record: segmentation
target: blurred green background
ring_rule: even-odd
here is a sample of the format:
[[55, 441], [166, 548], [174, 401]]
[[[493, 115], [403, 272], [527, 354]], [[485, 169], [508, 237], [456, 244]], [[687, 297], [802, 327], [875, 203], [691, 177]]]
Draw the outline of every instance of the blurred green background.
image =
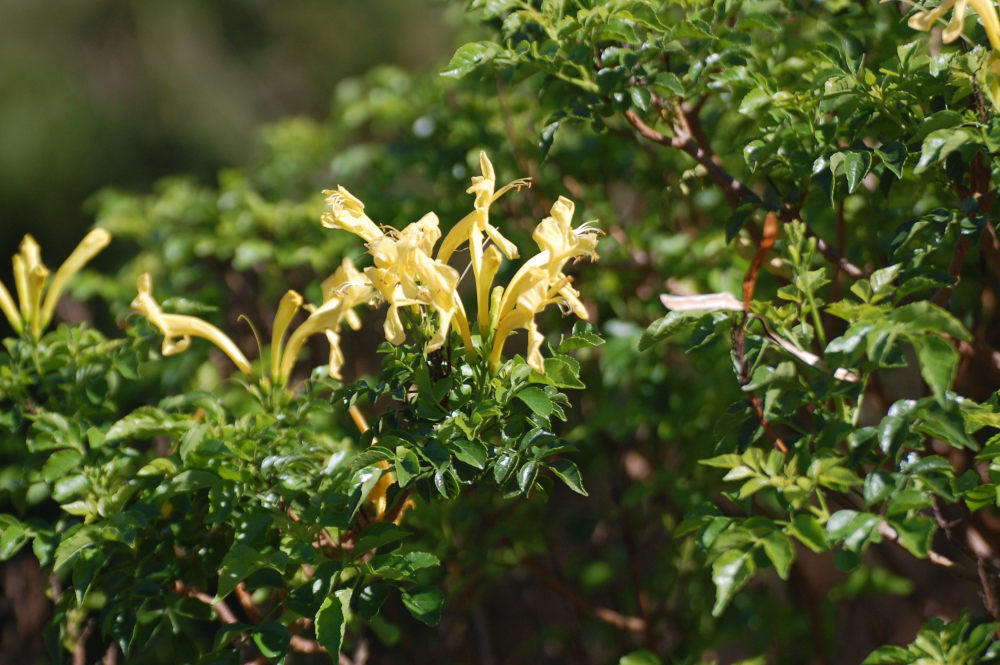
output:
[[[447, 10], [439, 3], [392, 0], [303, 0], [292, 3], [239, 0], [200, 2], [193, 0], [95, 0], [91, 2], [6, 0], [0, 4], [0, 234], [6, 256], [11, 255], [24, 232], [36, 235], [48, 265], [58, 265], [93, 220], [84, 202], [99, 189], [110, 186], [146, 192], [160, 176], [188, 173], [207, 185], [214, 184], [219, 168], [250, 163], [260, 151], [258, 125], [289, 116], [327, 117], [336, 83], [382, 62], [419, 70], [447, 60], [452, 51], [456, 6]], [[3, 265], [0, 279], [10, 279], [10, 267]]]

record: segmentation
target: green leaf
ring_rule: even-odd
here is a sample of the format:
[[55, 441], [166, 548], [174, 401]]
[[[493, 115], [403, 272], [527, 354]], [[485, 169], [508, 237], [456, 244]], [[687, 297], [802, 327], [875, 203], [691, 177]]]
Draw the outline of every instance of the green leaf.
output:
[[90, 525], [80, 525], [75, 530], [71, 529], [60, 541], [56, 549], [53, 570], [58, 574], [66, 565], [71, 564], [83, 549], [97, 545], [102, 541], [97, 527]]
[[950, 154], [961, 148], [974, 139], [974, 134], [967, 128], [948, 128], [936, 130], [927, 135], [922, 144], [920, 158], [914, 170], [915, 175], [921, 173], [931, 166], [943, 160]]
[[232, 593], [236, 586], [254, 572], [265, 568], [269, 568], [283, 574], [289, 557], [285, 553], [268, 546], [259, 550], [239, 542], [235, 542], [223, 559], [220, 566], [217, 598], [222, 599]]
[[460, 485], [454, 470], [450, 467], [442, 469], [435, 472], [433, 480], [435, 487], [444, 499], [452, 499], [459, 495], [460, 489]]
[[580, 366], [578, 362], [570, 356], [560, 355], [544, 359], [544, 375], [532, 371], [531, 380], [538, 383], [542, 383], [554, 386], [558, 388], [570, 388], [581, 389], [586, 387], [579, 379]]
[[898, 178], [902, 178], [902, 171], [907, 155], [906, 147], [902, 143], [896, 142], [888, 142], [874, 150], [875, 155], [881, 159], [884, 166]]
[[419, 472], [419, 460], [417, 456], [410, 448], [401, 445], [396, 447], [396, 458], [394, 464], [394, 468], [399, 486], [404, 488], [408, 485], [411, 478]]
[[55, 452], [50, 455], [41, 469], [41, 474], [43, 479], [49, 482], [54, 482], [69, 471], [78, 467], [83, 459], [82, 455], [75, 450], [69, 449], [63, 449]]
[[340, 649], [343, 639], [345, 627], [345, 609], [342, 594], [330, 594], [323, 602], [315, 617], [315, 626], [317, 641], [332, 655], [340, 653]]
[[433, 567], [440, 565], [440, 561], [438, 557], [428, 552], [418, 551], [412, 551], [403, 556], [413, 570], [418, 570]]
[[179, 474], [169, 481], [168, 487], [175, 492], [189, 492], [211, 487], [221, 482], [221, 479], [213, 472], [202, 469], [190, 469]]
[[536, 461], [532, 460], [521, 467], [518, 473], [518, 485], [522, 492], [528, 493], [533, 486], [538, 473], [538, 465]]
[[732, 598], [751, 578], [756, 568], [751, 552], [737, 549], [730, 549], [721, 555], [714, 563], [712, 569], [712, 578], [716, 588], [716, 601], [712, 610], [712, 615], [718, 617], [728, 605]]
[[892, 309], [889, 318], [891, 322], [905, 325], [907, 333], [929, 332], [946, 334], [965, 341], [972, 341], [971, 335], [959, 321], [947, 311], [928, 301], [920, 301]]
[[775, 567], [781, 579], [787, 579], [792, 564], [795, 558], [795, 551], [791, 541], [786, 535], [779, 531], [772, 531], [765, 536], [761, 541], [765, 553]]
[[496, 461], [493, 466], [494, 474], [494, 479], [497, 485], [502, 485], [507, 480], [517, 461], [517, 455], [513, 453], [503, 453]]
[[169, 458], [159, 457], [152, 460], [136, 472], [136, 475], [140, 477], [149, 476], [155, 476], [171, 474], [177, 472], [177, 464]]
[[560, 342], [557, 350], [559, 354], [564, 354], [575, 349], [595, 347], [604, 344], [605, 340], [593, 331], [593, 326], [589, 324], [583, 325], [587, 322], [577, 322], [573, 327], [571, 335]]
[[945, 393], [950, 387], [955, 377], [959, 359], [959, 353], [948, 341], [938, 335], [930, 334], [912, 340], [917, 353], [921, 374], [938, 401], [944, 401]]
[[190, 426], [190, 421], [177, 421], [159, 409], [152, 407], [145, 406], [137, 409], [128, 415], [114, 423], [107, 432], [105, 439], [108, 442], [126, 438], [141, 439], [148, 439], [158, 435], [170, 436], [180, 434], [187, 430]]
[[846, 152], [844, 167], [848, 185], [848, 193], [853, 193], [857, 187], [867, 174], [871, 166], [872, 160], [871, 152], [866, 151]]
[[672, 311], [650, 324], [640, 337], [638, 347], [640, 351], [644, 351], [662, 340], [667, 339], [686, 329], [694, 326], [701, 318], [704, 312]]
[[10, 516], [4, 515], [0, 517], [3, 522], [0, 532], [0, 561], [6, 561], [19, 551], [22, 546], [27, 542], [27, 534], [22, 524], [17, 520]]
[[907, 664], [913, 662], [914, 658], [907, 649], [895, 646], [883, 646], [872, 652], [862, 663], [862, 665], [894, 665]]
[[471, 440], [462, 438], [458, 438], [448, 442], [454, 455], [457, 459], [478, 469], [483, 469], [488, 457], [488, 451], [484, 444], [477, 440]]
[[746, 115], [754, 115], [756, 111], [771, 102], [771, 95], [761, 88], [753, 88], [742, 98], [739, 108], [740, 113]]
[[413, 617], [429, 626], [435, 626], [440, 620], [444, 598], [440, 590], [434, 587], [422, 586], [402, 593], [401, 597], [404, 605]]
[[651, 652], [647, 650], [638, 650], [630, 653], [620, 658], [618, 665], [661, 665], [661, 661]]
[[899, 537], [899, 543], [918, 558], [926, 558], [930, 552], [931, 540], [936, 529], [936, 524], [932, 518], [922, 515], [916, 515], [903, 519], [889, 519], [887, 523], [895, 529]]
[[391, 588], [386, 584], [382, 583], [376, 583], [365, 586], [361, 589], [358, 595], [357, 607], [359, 615], [365, 619], [369, 620], [378, 613], [388, 596]]
[[580, 472], [575, 462], [564, 458], [560, 458], [555, 460], [548, 464], [548, 468], [558, 477], [562, 480], [565, 485], [575, 492], [584, 496], [589, 496], [583, 486]]
[[661, 97], [668, 98], [673, 95], [684, 96], [684, 88], [682, 82], [675, 74], [667, 72], [659, 72], [650, 83], [650, 87]]
[[497, 43], [482, 41], [464, 44], [455, 53], [446, 67], [441, 73], [442, 76], [461, 78], [484, 64], [489, 62], [502, 52], [502, 48]]
[[787, 527], [790, 532], [794, 536], [807, 547], [813, 551], [819, 553], [829, 550], [830, 546], [824, 528], [813, 516], [806, 514], [796, 514], [791, 523]]
[[291, 636], [287, 628], [273, 621], [269, 621], [258, 625], [253, 634], [254, 641], [264, 656], [271, 659], [280, 659], [287, 653]]
[[377, 445], [372, 445], [360, 452], [351, 462], [351, 469], [355, 471], [382, 461], [389, 461], [394, 460], [395, 454], [388, 448]]
[[536, 414], [543, 417], [547, 417], [552, 413], [553, 407], [551, 400], [547, 394], [542, 389], [535, 386], [529, 386], [517, 392], [515, 396], [523, 402]]
[[390, 522], [375, 522], [371, 524], [362, 532], [355, 545], [355, 552], [362, 553], [402, 539], [409, 535], [410, 532]]

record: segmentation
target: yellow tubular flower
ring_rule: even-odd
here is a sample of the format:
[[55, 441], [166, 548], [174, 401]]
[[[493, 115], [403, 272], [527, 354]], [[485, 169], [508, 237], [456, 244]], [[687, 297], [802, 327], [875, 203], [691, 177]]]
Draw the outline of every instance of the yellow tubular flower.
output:
[[967, 8], [970, 4], [979, 16], [981, 20], [990, 43], [994, 50], [1000, 51], [1000, 21], [992, 0], [943, 0], [939, 6], [933, 9], [920, 11], [909, 18], [908, 25], [913, 29], [923, 31], [929, 31], [938, 20], [950, 9], [955, 8], [951, 19], [943, 31], [942, 38], [945, 43], [949, 43], [960, 37], [964, 29], [964, 21]]
[[481, 264], [483, 237], [484, 233], [496, 244], [508, 259], [518, 258], [518, 250], [515, 244], [508, 240], [493, 226], [489, 223], [488, 214], [490, 205], [512, 188], [518, 188], [529, 185], [527, 178], [510, 182], [494, 193], [496, 178], [495, 171], [485, 152], [480, 152], [480, 168], [483, 175], [472, 177], [472, 185], [465, 191], [475, 195], [474, 210], [451, 229], [442, 243], [437, 258], [443, 262], [447, 262], [455, 250], [464, 242], [468, 241], [474, 272], [478, 275]]
[[287, 383], [294, 365], [297, 354], [308, 338], [321, 332], [325, 333], [331, 347], [329, 369], [330, 377], [341, 379], [340, 369], [344, 363], [344, 357], [339, 346], [339, 329], [340, 325], [352, 308], [371, 299], [373, 292], [371, 285], [365, 276], [355, 268], [350, 260], [345, 258], [339, 268], [322, 285], [324, 302], [318, 309], [310, 305], [306, 306], [311, 312], [309, 317], [292, 332], [282, 353], [280, 365], [275, 373], [272, 369], [272, 379], [281, 385]]
[[321, 223], [328, 228], [337, 228], [349, 231], [363, 238], [366, 242], [370, 242], [384, 234], [378, 227], [364, 212], [364, 206], [362, 202], [351, 194], [345, 187], [339, 186], [337, 191], [323, 190], [327, 197], [326, 202], [332, 209], [321, 216]]
[[515, 330], [521, 328], [526, 329], [529, 335], [527, 361], [530, 366], [540, 373], [544, 373], [544, 363], [540, 350], [541, 344], [544, 340], [544, 336], [538, 332], [534, 317], [553, 301], [549, 296], [549, 281], [547, 272], [539, 268], [533, 268], [525, 273], [526, 277], [522, 282], [524, 286], [509, 309], [505, 311], [501, 310], [490, 358], [490, 366], [495, 369], [499, 365], [506, 338]]
[[15, 332], [19, 334], [23, 331], [23, 321], [17, 307], [8, 291], [4, 285], [0, 282], [0, 309], [7, 318]]
[[28, 323], [32, 318], [31, 303], [33, 299], [30, 287], [30, 274], [41, 265], [40, 256], [40, 247], [30, 234], [25, 235], [19, 247], [19, 253], [13, 257], [13, 269], [16, 289], [22, 318]]
[[289, 290], [282, 298], [273, 322], [272, 331], [270, 367], [270, 375], [273, 379], [279, 375], [283, 342], [290, 321], [303, 305], [303, 297], [294, 290]]
[[41, 327], [45, 328], [51, 320], [56, 305], [68, 281], [84, 267], [90, 260], [110, 243], [111, 237], [110, 233], [101, 228], [96, 228], [86, 235], [70, 255], [57, 270], [47, 291], [41, 309]]
[[478, 325], [480, 331], [484, 332], [489, 329], [490, 314], [489, 310], [490, 292], [496, 274], [502, 261], [502, 256], [496, 247], [490, 246], [483, 255], [481, 273], [477, 281]]
[[468, 325], [464, 309], [457, 288], [460, 276], [457, 270], [439, 261], [432, 259], [422, 252], [413, 252], [414, 271], [420, 282], [420, 302], [434, 308], [439, 313], [439, 325], [436, 333], [427, 345], [425, 351], [429, 353], [440, 349], [447, 338], [451, 323], [455, 321], [467, 350], [471, 353], [473, 349], [471, 337], [468, 333]]
[[550, 210], [551, 214], [537, 226], [533, 236], [541, 251], [522, 265], [504, 291], [497, 305], [497, 312], [490, 317], [498, 320], [489, 363], [493, 369], [499, 366], [506, 337], [517, 328], [525, 328], [529, 333], [528, 362], [537, 372], [544, 372], [544, 366], [540, 351], [540, 345], [544, 338], [537, 330], [533, 317], [550, 304], [558, 304], [566, 307], [580, 318], [587, 319], [588, 313], [579, 298], [578, 292], [570, 285], [571, 279], [561, 271], [569, 260], [584, 256], [595, 258], [598, 230], [588, 223], [574, 229], [571, 222], [575, 207], [571, 200], [560, 196]]
[[38, 339], [51, 320], [56, 305], [68, 281], [95, 255], [109, 244], [111, 237], [107, 231], [99, 228], [90, 232], [78, 245], [58, 270], [46, 291], [46, 283], [50, 274], [48, 268], [42, 263], [39, 245], [31, 235], [25, 235], [19, 247], [19, 252], [13, 258], [13, 270], [18, 301], [17, 306], [5, 287], [0, 283], [0, 308], [18, 334], [28, 325], [34, 338]]
[[28, 304], [30, 313], [30, 322], [32, 335], [36, 340], [40, 337], [42, 329], [42, 322], [40, 313], [43, 293], [46, 281], [49, 275], [49, 269], [40, 263], [32, 269], [28, 275], [28, 288], [30, 300]]
[[241, 372], [248, 376], [253, 376], [252, 366], [232, 340], [216, 327], [197, 317], [185, 315], [164, 313], [152, 295], [152, 283], [149, 273], [144, 273], [138, 279], [137, 288], [139, 292], [130, 305], [163, 332], [164, 338], [162, 349], [163, 354], [167, 356], [182, 352], [188, 348], [191, 337], [200, 337], [212, 342], [230, 358]]

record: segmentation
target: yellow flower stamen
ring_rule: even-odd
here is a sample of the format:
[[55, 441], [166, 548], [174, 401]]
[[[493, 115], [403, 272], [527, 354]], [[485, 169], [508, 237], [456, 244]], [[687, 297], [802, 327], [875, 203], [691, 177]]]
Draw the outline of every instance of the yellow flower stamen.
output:
[[356, 234], [363, 238], [367, 242], [371, 242], [383, 234], [378, 227], [364, 212], [364, 206], [362, 202], [351, 194], [345, 187], [339, 186], [337, 191], [323, 190], [327, 197], [326, 202], [332, 209], [321, 216], [321, 223], [328, 228], [340, 228]]

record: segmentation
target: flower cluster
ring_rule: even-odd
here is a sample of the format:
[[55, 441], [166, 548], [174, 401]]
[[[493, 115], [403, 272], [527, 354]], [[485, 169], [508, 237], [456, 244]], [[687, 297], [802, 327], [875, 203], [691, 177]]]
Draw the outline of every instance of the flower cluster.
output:
[[908, 22], [909, 27], [921, 31], [929, 31], [938, 20], [948, 11], [953, 9], [952, 17], [942, 32], [942, 39], [945, 43], [949, 43], [959, 38], [963, 31], [967, 7], [971, 5], [981, 19], [986, 33], [992, 47], [996, 51], [1000, 51], [1000, 23], [993, 0], [943, 0], [940, 5], [930, 10], [921, 10], [914, 13], [910, 18]]
[[[516, 180], [496, 190], [495, 170], [484, 152], [480, 154], [481, 175], [474, 177], [467, 192], [475, 196], [473, 208], [443, 239], [436, 214], [430, 213], [400, 230], [380, 227], [364, 213], [364, 204], [343, 187], [325, 191], [330, 208], [320, 219], [325, 226], [351, 231], [365, 241], [374, 263], [360, 272], [348, 259], [322, 284], [323, 302], [317, 306], [305, 304], [301, 295], [291, 290], [282, 298], [273, 322], [268, 378], [275, 385], [286, 386], [303, 343], [313, 335], [324, 333], [330, 345], [329, 374], [338, 379], [345, 359], [340, 347], [340, 326], [345, 322], [356, 330], [361, 323], [353, 308], [378, 298], [389, 304], [384, 326], [385, 340], [397, 346], [407, 338], [401, 312], [434, 312], [437, 318], [424, 349], [428, 354], [444, 346], [452, 329], [456, 329], [470, 358], [485, 357], [494, 370], [499, 366], [506, 338], [520, 328], [528, 331], [528, 364], [540, 373], [545, 370], [540, 348], [544, 338], [536, 327], [535, 316], [554, 303], [586, 320], [588, 314], [564, 269], [570, 260], [585, 256], [594, 258], [599, 231], [588, 223], [573, 229], [574, 203], [561, 196], [532, 234], [541, 251], [523, 264], [506, 287], [492, 285], [504, 258], [518, 258], [518, 247], [489, 222], [489, 207], [507, 191], [527, 186], [527, 180]], [[146, 273], [138, 279], [138, 295], [131, 305], [164, 333], [162, 352], [166, 355], [182, 352], [189, 346], [191, 337], [205, 338], [220, 348], [245, 375], [254, 376], [253, 367], [234, 342], [219, 329], [196, 316], [164, 313], [152, 295], [151, 277]], [[478, 308], [477, 327], [482, 346], [477, 346], [459, 291], [460, 273], [447, 262], [464, 243], [468, 243]], [[309, 317], [285, 337], [298, 311], [307, 310]]]
[[457, 330], [470, 357], [479, 355], [472, 338], [469, 321], [458, 292], [459, 272], [447, 263], [458, 248], [468, 242], [471, 268], [476, 282], [477, 328], [492, 369], [499, 367], [506, 338], [520, 328], [528, 331], [528, 364], [539, 373], [545, 371], [540, 348], [544, 338], [537, 328], [534, 317], [549, 305], [557, 304], [586, 320], [588, 314], [564, 269], [568, 261], [584, 256], [595, 258], [599, 231], [589, 223], [573, 228], [574, 203], [561, 196], [551, 208], [551, 215], [541, 222], [532, 234], [541, 251], [523, 264], [506, 287], [492, 285], [503, 260], [519, 257], [518, 247], [489, 222], [489, 207], [507, 191], [528, 185], [527, 180], [516, 180], [497, 190], [494, 167], [484, 152], [480, 154], [481, 175], [474, 177], [467, 192], [475, 196], [473, 210], [448, 232], [434, 256], [434, 248], [441, 236], [437, 215], [430, 213], [400, 231], [379, 228], [364, 212], [364, 205], [344, 188], [326, 192], [331, 210], [322, 216], [324, 226], [351, 231], [365, 240], [375, 265], [364, 270], [364, 276], [389, 306], [385, 326], [385, 339], [396, 346], [406, 338], [398, 310], [407, 306], [433, 309], [438, 315], [438, 325], [425, 350], [434, 351], [442, 346], [452, 325]]
[[[356, 329], [360, 326], [360, 320], [353, 308], [370, 300], [374, 293], [361, 273], [355, 269], [350, 260], [345, 258], [341, 265], [322, 285], [323, 302], [318, 306], [305, 303], [303, 297], [292, 289], [282, 297], [273, 321], [269, 370], [267, 375], [272, 383], [278, 386], [286, 385], [291, 375], [297, 356], [308, 337], [324, 333], [330, 344], [329, 372], [332, 377], [339, 378], [344, 361], [339, 342], [340, 327], [343, 322]], [[250, 377], [255, 375], [250, 362], [231, 339], [218, 328], [198, 317], [186, 315], [164, 313], [152, 295], [152, 279], [146, 272], [138, 278], [138, 294], [131, 304], [133, 308], [143, 315], [163, 333], [162, 353], [166, 356], [182, 352], [188, 348], [192, 336], [203, 338], [213, 343], [229, 357], [241, 372]], [[308, 311], [308, 317], [285, 338], [293, 319], [300, 310]]]
[[19, 251], [13, 258], [13, 271], [18, 302], [17, 307], [7, 289], [0, 282], [0, 309], [6, 317], [15, 331], [20, 334], [27, 328], [34, 339], [38, 339], [50, 322], [59, 299], [69, 280], [85, 266], [92, 258], [109, 244], [112, 236], [105, 229], [97, 228], [88, 233], [59, 268], [49, 283], [50, 270], [42, 263], [40, 247], [31, 235], [26, 235], [20, 244]]

